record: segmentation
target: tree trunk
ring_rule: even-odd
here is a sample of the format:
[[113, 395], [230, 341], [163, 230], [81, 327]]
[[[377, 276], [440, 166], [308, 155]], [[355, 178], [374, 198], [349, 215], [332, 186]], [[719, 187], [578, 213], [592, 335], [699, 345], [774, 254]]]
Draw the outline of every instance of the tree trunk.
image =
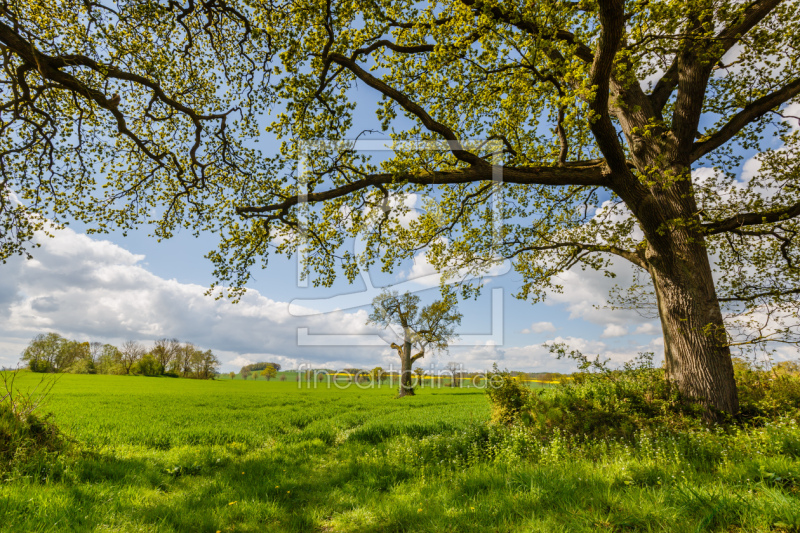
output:
[[657, 183], [641, 187], [642, 183], [620, 184], [616, 191], [634, 213], [645, 236], [646, 245], [640, 266], [648, 269], [655, 290], [665, 345], [666, 376], [684, 396], [698, 400], [707, 408], [709, 418], [715, 418], [714, 410], [735, 414], [740, 409], [727, 335], [716, 291], [704, 235], [699, 229], [701, 221], [691, 178], [691, 166], [688, 153], [680, 154], [673, 138], [664, 135], [660, 146], [652, 145], [655, 151], [635, 155], [639, 171], [656, 179]]
[[398, 393], [398, 397], [411, 396], [415, 394], [411, 379], [412, 373], [412, 361], [411, 350], [412, 346], [410, 340], [406, 339], [404, 342], [400, 356], [401, 362], [401, 368], [400, 385]]
[[738, 411], [738, 397], [724, 323], [716, 294], [707, 252], [702, 239], [697, 236], [690, 238], [685, 231], [678, 230], [671, 235], [673, 253], [668, 257], [660, 256], [648, 248], [647, 259], [657, 298], [665, 346], [666, 375], [682, 394], [698, 400], [707, 407], [732, 414]]

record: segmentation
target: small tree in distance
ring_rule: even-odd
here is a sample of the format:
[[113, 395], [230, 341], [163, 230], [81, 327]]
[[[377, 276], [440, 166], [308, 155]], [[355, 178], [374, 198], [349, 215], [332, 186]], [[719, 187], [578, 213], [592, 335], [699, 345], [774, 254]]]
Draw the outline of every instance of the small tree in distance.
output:
[[373, 382], [380, 383], [385, 379], [385, 370], [379, 366], [374, 368], [370, 372], [370, 377]]
[[424, 386], [424, 371], [422, 368], [418, 367], [413, 370], [413, 371], [416, 377], [416, 382], [420, 387]]
[[357, 380], [359, 375], [362, 371], [362, 369], [358, 368], [344, 368], [343, 367], [342, 372], [349, 375], [348, 379], [353, 383], [356, 383]]
[[180, 348], [180, 342], [176, 339], [171, 339], [163, 338], [156, 341], [153, 350], [150, 352], [160, 365], [160, 373], [165, 373], [172, 363]]
[[268, 365], [261, 371], [261, 375], [266, 378], [267, 382], [268, 381], [272, 378], [277, 376], [277, 370], [274, 366], [270, 365]]
[[126, 375], [129, 374], [133, 365], [139, 361], [143, 357], [146, 352], [145, 348], [140, 343], [130, 340], [123, 344], [121, 352], [121, 363]]
[[[385, 290], [373, 300], [373, 311], [369, 316], [367, 323], [385, 328], [398, 328], [397, 332], [399, 343], [392, 342], [391, 347], [396, 349], [401, 362], [400, 384], [398, 398], [414, 394], [411, 377], [413, 363], [425, 356], [426, 352], [446, 351], [450, 341], [457, 337], [454, 331], [455, 326], [461, 322], [462, 315], [456, 309], [455, 295], [450, 292], [445, 292], [443, 300], [438, 300], [420, 309], [420, 298], [407, 292], [401, 296], [395, 291]], [[414, 348], [416, 353], [412, 355]]]
[[446, 367], [446, 372], [450, 375], [451, 379], [450, 387], [460, 387], [460, 383], [459, 374], [461, 365], [458, 363], [452, 361], [447, 363]]

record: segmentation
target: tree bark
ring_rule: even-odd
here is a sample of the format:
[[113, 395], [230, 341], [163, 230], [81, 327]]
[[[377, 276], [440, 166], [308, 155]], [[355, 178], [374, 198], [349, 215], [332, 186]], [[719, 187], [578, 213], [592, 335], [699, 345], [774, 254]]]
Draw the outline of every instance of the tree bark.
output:
[[734, 415], [738, 410], [738, 397], [729, 347], [720, 307], [716, 294], [707, 252], [701, 236], [679, 229], [667, 237], [672, 243], [670, 254], [657, 254], [649, 247], [647, 255], [649, 269], [655, 289], [664, 339], [665, 349], [666, 376], [683, 395], [698, 400], [709, 409], [709, 413], [713, 418], [715, 409]]
[[401, 364], [401, 369], [400, 384], [398, 393], [398, 397], [411, 396], [415, 395], [414, 389], [412, 383], [412, 365], [413, 363], [411, 354], [412, 344], [407, 338], [403, 344], [400, 354]]

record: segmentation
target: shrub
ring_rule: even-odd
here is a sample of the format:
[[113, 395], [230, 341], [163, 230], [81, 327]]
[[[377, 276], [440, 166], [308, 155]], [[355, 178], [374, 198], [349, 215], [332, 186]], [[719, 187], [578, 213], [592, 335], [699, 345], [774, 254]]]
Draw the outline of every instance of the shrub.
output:
[[131, 374], [149, 376], [157, 376], [162, 374], [163, 368], [153, 355], [149, 353], [147, 353], [138, 361], [133, 364], [130, 372]]
[[[734, 370], [739, 394], [741, 414], [740, 418], [758, 423], [786, 413], [800, 414], [800, 375], [792, 371], [794, 365], [780, 365], [770, 368], [762, 364], [756, 364], [740, 358], [734, 358]], [[784, 371], [788, 367], [790, 371]]]
[[37, 387], [31, 393], [13, 389], [16, 372], [0, 372], [3, 388], [0, 392], [0, 474], [9, 475], [28, 475], [35, 474], [36, 478], [46, 477], [53, 465], [53, 457], [66, 449], [67, 441], [57, 427], [51, 423], [48, 417], [40, 417], [35, 411], [47, 397], [55, 381], [42, 379]]
[[67, 372], [75, 374], [95, 374], [96, 370], [94, 365], [91, 360], [85, 359], [81, 358], [83, 359], [79, 359], [68, 368]]
[[599, 357], [592, 360], [577, 351], [568, 351], [564, 346], [556, 345], [550, 348], [560, 358], [571, 358], [578, 362], [579, 371], [555, 388], [532, 391], [519, 380], [506, 373], [495, 373], [490, 379], [498, 380], [498, 375], [504, 379], [502, 387], [488, 387], [487, 391], [494, 410], [494, 420], [507, 424], [521, 424], [540, 437], [549, 439], [556, 433], [569, 436], [580, 441], [615, 438], [632, 441], [638, 431], [649, 429], [677, 430], [703, 426], [704, 409], [699, 405], [686, 399], [665, 379], [663, 370], [652, 365], [653, 353], [643, 353], [620, 369], [610, 369], [607, 361], [600, 361]]
[[531, 406], [533, 393], [522, 381], [512, 376], [506, 371], [500, 371], [495, 362], [492, 372], [487, 375], [488, 385], [486, 391], [492, 407], [492, 422], [507, 425], [514, 423], [524, 412], [528, 412]]
[[[493, 410], [493, 421], [505, 425], [525, 427], [530, 434], [544, 440], [551, 440], [555, 434], [579, 441], [617, 439], [633, 442], [640, 433], [670, 432], [674, 434], [708, 427], [707, 413], [699, 403], [683, 397], [665, 378], [663, 369], [653, 367], [653, 353], [643, 353], [620, 369], [610, 369], [606, 361], [588, 358], [577, 351], [569, 351], [562, 345], [555, 345], [550, 348], [560, 358], [570, 358], [578, 362], [579, 371], [555, 388], [533, 391], [507, 372], [498, 372], [496, 366], [487, 391]], [[790, 372], [777, 372], [754, 366], [742, 360], [735, 360], [735, 367], [741, 410], [735, 417], [720, 415], [716, 422], [722, 428], [746, 425], [757, 425], [786, 416], [800, 418], [800, 376]]]
[[29, 364], [30, 371], [43, 373], [52, 371], [52, 367], [47, 361], [43, 360], [32, 360]]

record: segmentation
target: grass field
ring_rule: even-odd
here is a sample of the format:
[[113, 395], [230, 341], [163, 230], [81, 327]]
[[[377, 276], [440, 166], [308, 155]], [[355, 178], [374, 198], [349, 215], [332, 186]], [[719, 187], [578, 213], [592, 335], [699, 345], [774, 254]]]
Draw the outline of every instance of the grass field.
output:
[[[422, 389], [416, 397], [395, 401], [393, 389], [326, 388], [298, 389], [296, 381], [211, 381], [115, 376], [61, 375], [47, 406], [57, 424], [82, 448], [81, 454], [64, 456], [11, 476], [0, 485], [0, 531], [145, 531], [149, 532], [374, 531], [800, 531], [800, 430], [788, 420], [731, 436], [709, 432], [659, 439], [644, 437], [635, 444], [611, 442], [580, 445], [559, 439], [543, 444], [529, 441], [522, 432], [488, 428], [489, 404], [480, 389]], [[19, 382], [31, 386], [38, 376], [22, 373]]]

